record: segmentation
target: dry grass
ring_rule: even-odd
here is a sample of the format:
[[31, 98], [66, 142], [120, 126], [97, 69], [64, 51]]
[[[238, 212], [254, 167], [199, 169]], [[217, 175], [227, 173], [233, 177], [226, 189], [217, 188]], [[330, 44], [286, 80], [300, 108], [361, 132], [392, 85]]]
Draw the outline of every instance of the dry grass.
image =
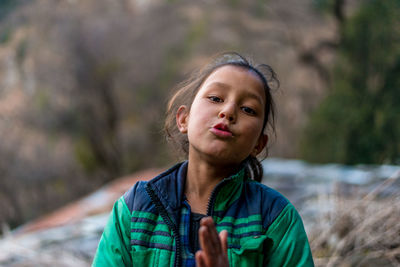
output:
[[399, 180], [400, 174], [400, 170], [391, 177], [387, 179], [373, 190], [366, 195], [358, 194], [353, 194], [346, 196], [337, 192], [327, 197], [333, 202], [333, 209], [322, 213], [322, 215], [311, 232], [310, 237], [310, 241], [316, 266], [400, 266], [400, 193], [396, 190], [388, 190], [393, 184]]

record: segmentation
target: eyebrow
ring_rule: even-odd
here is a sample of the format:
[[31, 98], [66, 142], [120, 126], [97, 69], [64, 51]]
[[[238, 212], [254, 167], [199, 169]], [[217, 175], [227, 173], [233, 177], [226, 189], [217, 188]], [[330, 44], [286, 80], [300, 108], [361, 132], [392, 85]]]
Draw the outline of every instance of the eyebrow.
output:
[[[260, 97], [256, 94], [249, 92], [247, 92], [243, 95], [246, 97], [254, 99], [261, 104], [263, 104], [263, 103]], [[215, 86], [223, 88], [229, 88], [231, 87], [227, 84], [220, 82], [216, 81], [211, 83], [207, 86], [208, 88], [211, 87]]]
[[250, 98], [254, 99], [261, 104], [263, 104], [262, 100], [261, 99], [258, 95], [251, 93], [250, 94], [249, 92], [245, 94], [245, 96]]
[[220, 87], [226, 88], [230, 88], [230, 86], [224, 83], [220, 82], [216, 82], [218, 81], [210, 83], [207, 87], [217, 86]]

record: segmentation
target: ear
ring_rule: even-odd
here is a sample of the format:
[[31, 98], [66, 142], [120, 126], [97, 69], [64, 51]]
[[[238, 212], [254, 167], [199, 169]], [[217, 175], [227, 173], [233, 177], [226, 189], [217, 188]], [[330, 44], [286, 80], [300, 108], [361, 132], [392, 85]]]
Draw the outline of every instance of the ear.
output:
[[264, 149], [268, 142], [268, 135], [262, 133], [258, 139], [257, 143], [252, 152], [251, 155], [255, 157]]
[[176, 120], [177, 126], [180, 132], [184, 134], [188, 133], [187, 132], [187, 128], [189, 115], [188, 108], [184, 105], [183, 105], [179, 107], [176, 114]]

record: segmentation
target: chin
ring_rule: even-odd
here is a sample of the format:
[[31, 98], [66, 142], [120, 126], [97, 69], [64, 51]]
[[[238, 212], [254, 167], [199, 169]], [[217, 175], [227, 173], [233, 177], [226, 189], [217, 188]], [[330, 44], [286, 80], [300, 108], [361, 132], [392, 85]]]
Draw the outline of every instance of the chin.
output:
[[193, 153], [198, 154], [202, 158], [211, 163], [219, 165], [239, 165], [247, 156], [243, 154], [236, 151], [232, 151], [230, 146], [222, 146], [219, 144], [210, 145], [205, 147], [197, 148], [193, 146], [191, 148]]
[[240, 157], [232, 157], [232, 153], [227, 153], [227, 151], [215, 151], [211, 153], [208, 153], [208, 155], [207, 155], [210, 160], [216, 164], [227, 165], [238, 165], [245, 159], [243, 159]]

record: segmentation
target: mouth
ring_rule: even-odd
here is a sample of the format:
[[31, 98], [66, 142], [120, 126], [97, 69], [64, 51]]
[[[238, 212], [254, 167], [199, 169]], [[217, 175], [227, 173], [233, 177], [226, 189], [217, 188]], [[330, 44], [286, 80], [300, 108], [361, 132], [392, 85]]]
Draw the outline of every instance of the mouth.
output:
[[216, 136], [224, 138], [233, 137], [233, 133], [229, 130], [229, 128], [226, 124], [220, 123], [218, 124], [217, 124], [211, 128], [211, 132], [215, 134]]

